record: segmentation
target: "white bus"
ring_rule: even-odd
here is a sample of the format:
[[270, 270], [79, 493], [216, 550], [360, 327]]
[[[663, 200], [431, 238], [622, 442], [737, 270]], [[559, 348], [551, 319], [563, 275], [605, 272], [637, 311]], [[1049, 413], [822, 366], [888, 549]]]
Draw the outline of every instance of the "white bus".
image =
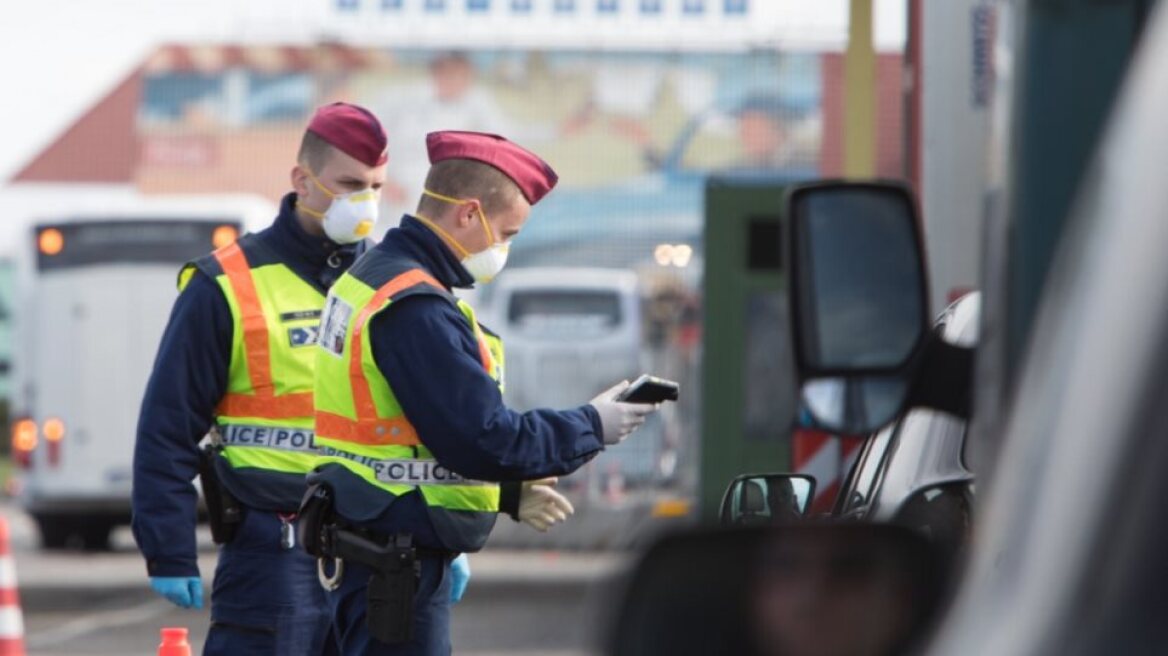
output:
[[241, 231], [271, 220], [275, 207], [259, 201], [217, 209], [205, 203], [159, 203], [137, 202], [130, 210], [68, 215], [36, 222], [19, 260], [14, 358], [13, 449], [18, 497], [37, 523], [44, 548], [79, 547], [98, 550], [108, 546], [111, 528], [129, 522], [132, 456], [138, 412], [156, 351], [175, 296], [179, 266], [235, 239]]

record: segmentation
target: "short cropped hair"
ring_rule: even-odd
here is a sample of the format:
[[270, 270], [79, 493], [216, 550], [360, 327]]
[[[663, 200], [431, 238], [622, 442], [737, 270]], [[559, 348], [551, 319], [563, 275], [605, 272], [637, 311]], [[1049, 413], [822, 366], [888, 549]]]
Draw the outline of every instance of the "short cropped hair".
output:
[[[459, 199], [478, 199], [483, 207], [483, 211], [488, 214], [508, 210], [521, 195], [520, 189], [509, 177], [496, 168], [480, 161], [468, 159], [447, 159], [432, 165], [425, 181], [425, 188], [436, 194]], [[419, 202], [418, 212], [432, 215], [441, 213], [446, 202], [424, 195]]]
[[314, 175], [319, 175], [321, 170], [328, 164], [336, 148], [312, 131], [305, 131], [297, 157], [298, 162], [308, 167]]

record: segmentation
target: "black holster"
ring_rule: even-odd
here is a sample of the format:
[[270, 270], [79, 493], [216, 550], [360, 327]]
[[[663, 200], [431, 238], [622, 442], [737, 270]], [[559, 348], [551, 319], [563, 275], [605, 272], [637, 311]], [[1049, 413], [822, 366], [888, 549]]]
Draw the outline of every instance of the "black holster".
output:
[[333, 501], [330, 488], [318, 483], [309, 486], [299, 508], [297, 526], [299, 543], [307, 553], [318, 558], [332, 557], [331, 531], [335, 529], [335, 515], [333, 511]]
[[374, 570], [367, 584], [367, 627], [372, 637], [386, 644], [398, 644], [408, 642], [413, 639], [413, 612], [420, 574], [420, 565], [410, 534], [395, 534], [382, 544], [359, 532], [340, 525], [334, 513], [331, 492], [327, 487], [318, 484], [310, 487], [300, 508], [298, 527], [300, 542], [308, 553], [319, 558], [331, 558], [358, 563]]
[[201, 449], [199, 461], [199, 475], [213, 540], [216, 544], [223, 545], [232, 541], [242, 520], [242, 507], [238, 500], [221, 484], [216, 468], [216, 460], [219, 456], [219, 449], [213, 445], [207, 444]]
[[[397, 534], [383, 547], [367, 541], [368, 545], [375, 545], [374, 560], [379, 563], [370, 578], [367, 590], [367, 625], [372, 637], [387, 644], [407, 643], [413, 638], [413, 612], [420, 574], [420, 565], [412, 545], [412, 536], [405, 534]], [[350, 549], [357, 548], [367, 553], [368, 546], [354, 544], [352, 538], [365, 541], [358, 536], [341, 532], [338, 536], [341, 543], [348, 543]]]

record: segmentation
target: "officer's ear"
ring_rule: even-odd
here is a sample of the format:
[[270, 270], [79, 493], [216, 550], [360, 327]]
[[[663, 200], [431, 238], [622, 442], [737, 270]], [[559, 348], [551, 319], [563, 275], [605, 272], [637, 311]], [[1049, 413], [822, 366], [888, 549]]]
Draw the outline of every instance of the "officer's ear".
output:
[[477, 200], [468, 200], [457, 207], [457, 215], [458, 227], [465, 228], [473, 224], [477, 224], [479, 220], [478, 210], [479, 204]]
[[301, 164], [297, 163], [291, 170], [290, 175], [290, 179], [293, 189], [299, 198], [303, 198], [308, 194], [309, 190], [308, 188], [310, 183], [307, 172]]

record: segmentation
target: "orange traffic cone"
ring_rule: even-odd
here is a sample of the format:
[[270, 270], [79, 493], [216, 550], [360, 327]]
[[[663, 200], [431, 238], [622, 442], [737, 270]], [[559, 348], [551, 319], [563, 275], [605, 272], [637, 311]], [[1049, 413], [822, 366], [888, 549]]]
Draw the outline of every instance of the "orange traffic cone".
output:
[[188, 628], [161, 628], [162, 641], [157, 652], [157, 656], [191, 656], [192, 652], [187, 638], [188, 634]]
[[0, 514], [0, 656], [25, 656], [23, 617], [17, 589], [16, 568], [10, 550], [9, 528], [6, 518]]

